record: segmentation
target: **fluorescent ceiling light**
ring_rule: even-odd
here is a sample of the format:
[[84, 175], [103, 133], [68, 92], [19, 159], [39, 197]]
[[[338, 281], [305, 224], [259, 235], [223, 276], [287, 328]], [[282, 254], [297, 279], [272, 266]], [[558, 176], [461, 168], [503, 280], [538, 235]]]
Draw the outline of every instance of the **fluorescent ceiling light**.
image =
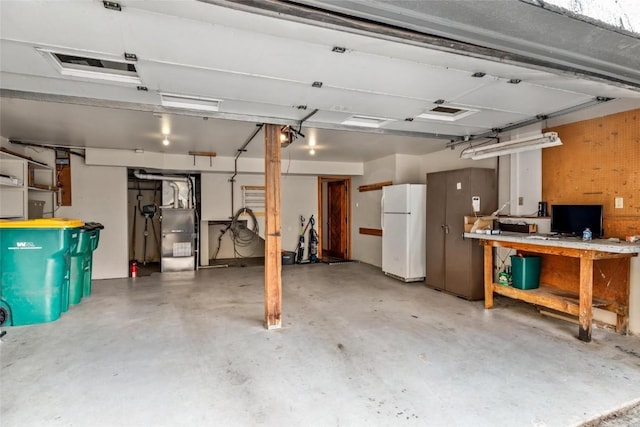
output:
[[374, 128], [379, 128], [388, 123], [395, 120], [392, 119], [369, 116], [353, 115], [341, 123], [344, 125], [348, 125], [361, 127]]
[[161, 96], [161, 104], [166, 107], [182, 108], [189, 109], [206, 111], [215, 112], [219, 111], [219, 108], [222, 101], [217, 99], [201, 97], [172, 94], [163, 93]]
[[66, 76], [98, 80], [103, 80], [121, 83], [127, 83], [141, 86], [142, 82], [137, 72], [135, 65], [132, 61], [123, 61], [119, 59], [109, 59], [94, 57], [81, 56], [81, 54], [72, 54], [56, 52], [44, 49], [36, 49], [42, 54], [52, 63], [59, 73]]
[[530, 151], [538, 149], [562, 145], [562, 143], [556, 132], [550, 132], [509, 141], [466, 148], [462, 152], [460, 157], [464, 159], [470, 159], [477, 160], [521, 152]]
[[458, 107], [456, 106], [442, 104], [437, 106], [418, 115], [417, 118], [421, 118], [426, 119], [444, 121], [456, 121], [468, 116], [469, 116], [478, 112], [478, 110], [471, 109]]

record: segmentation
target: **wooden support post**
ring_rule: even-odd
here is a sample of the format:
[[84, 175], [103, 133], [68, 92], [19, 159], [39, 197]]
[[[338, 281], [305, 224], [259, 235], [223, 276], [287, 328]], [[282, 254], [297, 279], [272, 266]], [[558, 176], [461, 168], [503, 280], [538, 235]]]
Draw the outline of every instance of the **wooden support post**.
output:
[[282, 302], [281, 289], [281, 220], [280, 216], [281, 200], [281, 158], [280, 125], [266, 124], [265, 129], [265, 251], [265, 274], [264, 278], [265, 294], [265, 328], [270, 329], [276, 329], [281, 327], [281, 306]]
[[579, 331], [578, 338], [583, 341], [587, 342], [591, 342], [592, 322], [593, 276], [593, 260], [588, 254], [584, 254], [580, 259], [579, 311]]
[[[628, 333], [629, 309], [629, 303], [623, 305], [622, 309], [617, 312], [616, 332], [625, 335]], [[631, 258], [627, 258], [623, 260], [624, 264], [624, 270], [627, 274], [626, 287], [625, 286], [623, 297], [625, 301], [629, 301], [630, 293], [630, 287], [631, 277], [630, 278], [631, 265], [630, 264]]]
[[485, 302], [485, 308], [489, 309], [493, 307], [493, 246], [488, 242], [483, 241], [484, 247], [484, 280]]

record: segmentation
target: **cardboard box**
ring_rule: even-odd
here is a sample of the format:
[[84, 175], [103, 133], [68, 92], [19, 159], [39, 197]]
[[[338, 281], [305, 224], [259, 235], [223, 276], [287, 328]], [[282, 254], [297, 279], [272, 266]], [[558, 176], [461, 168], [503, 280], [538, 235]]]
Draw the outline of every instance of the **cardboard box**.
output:
[[495, 220], [491, 219], [486, 219], [482, 216], [464, 216], [464, 232], [468, 233], [471, 232], [475, 225], [475, 230], [491, 230], [495, 227], [493, 225]]

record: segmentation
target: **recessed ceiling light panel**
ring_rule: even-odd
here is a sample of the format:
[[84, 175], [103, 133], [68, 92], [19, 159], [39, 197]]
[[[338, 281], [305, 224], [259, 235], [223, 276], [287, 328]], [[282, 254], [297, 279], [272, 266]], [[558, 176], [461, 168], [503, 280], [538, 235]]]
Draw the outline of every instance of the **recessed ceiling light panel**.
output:
[[175, 94], [161, 93], [161, 104], [166, 107], [180, 108], [205, 111], [215, 112], [219, 111], [220, 105], [222, 101], [218, 99]]
[[353, 115], [341, 123], [344, 125], [372, 128], [379, 128], [385, 125], [390, 122], [394, 121], [393, 119], [377, 117], [357, 115]]

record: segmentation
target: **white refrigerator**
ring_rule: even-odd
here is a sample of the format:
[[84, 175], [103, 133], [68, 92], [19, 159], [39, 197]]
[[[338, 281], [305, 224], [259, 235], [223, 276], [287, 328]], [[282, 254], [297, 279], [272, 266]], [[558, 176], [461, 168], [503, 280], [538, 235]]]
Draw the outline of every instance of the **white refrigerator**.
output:
[[405, 282], [420, 281], [425, 280], [426, 262], [425, 248], [426, 244], [426, 184], [403, 184], [383, 187], [381, 203], [382, 223], [382, 271], [386, 274]]

